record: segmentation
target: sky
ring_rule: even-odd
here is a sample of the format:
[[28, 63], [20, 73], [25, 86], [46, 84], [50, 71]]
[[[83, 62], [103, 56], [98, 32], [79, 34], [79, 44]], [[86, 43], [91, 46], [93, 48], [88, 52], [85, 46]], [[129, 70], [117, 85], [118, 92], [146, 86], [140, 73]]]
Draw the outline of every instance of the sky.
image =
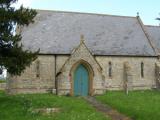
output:
[[155, 20], [155, 18], [160, 17], [160, 0], [18, 0], [16, 7], [20, 6], [22, 3], [24, 7], [27, 7], [36, 9], [49, 10], [68, 11], [76, 12], [93, 13], [108, 14], [113, 15], [132, 16], [136, 16], [138, 11], [139, 13], [139, 15], [142, 20], [144, 24], [149, 25], [159, 25], [160, 21]]

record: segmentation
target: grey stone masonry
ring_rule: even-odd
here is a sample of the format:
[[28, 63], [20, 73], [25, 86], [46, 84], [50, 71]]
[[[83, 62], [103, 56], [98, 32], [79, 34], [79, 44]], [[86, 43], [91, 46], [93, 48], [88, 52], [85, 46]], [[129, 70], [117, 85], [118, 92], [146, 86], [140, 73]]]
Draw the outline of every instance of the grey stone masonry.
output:
[[5, 90], [6, 88], [6, 83], [0, 83], [0, 90]]

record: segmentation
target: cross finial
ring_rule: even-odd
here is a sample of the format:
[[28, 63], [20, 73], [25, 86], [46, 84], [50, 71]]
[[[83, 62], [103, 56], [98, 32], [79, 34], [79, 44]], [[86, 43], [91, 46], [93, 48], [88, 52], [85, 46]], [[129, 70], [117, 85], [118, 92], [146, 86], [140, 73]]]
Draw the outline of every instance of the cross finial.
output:
[[84, 35], [81, 35], [81, 43], [85, 42], [84, 41]]

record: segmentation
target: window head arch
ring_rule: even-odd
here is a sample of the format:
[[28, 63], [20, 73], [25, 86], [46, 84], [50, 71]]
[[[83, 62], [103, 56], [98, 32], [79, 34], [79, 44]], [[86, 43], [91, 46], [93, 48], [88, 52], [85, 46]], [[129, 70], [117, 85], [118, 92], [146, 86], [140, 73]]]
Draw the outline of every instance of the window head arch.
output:
[[144, 64], [145, 63], [141, 62], [141, 77], [144, 78]]
[[108, 64], [109, 68], [108, 66], [108, 76], [111, 77], [112, 77], [112, 63], [110, 61]]

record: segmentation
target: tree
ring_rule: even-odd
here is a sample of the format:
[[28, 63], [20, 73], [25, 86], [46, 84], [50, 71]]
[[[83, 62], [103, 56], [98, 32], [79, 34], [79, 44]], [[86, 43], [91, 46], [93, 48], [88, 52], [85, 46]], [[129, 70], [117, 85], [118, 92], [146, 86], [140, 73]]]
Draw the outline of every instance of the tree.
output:
[[[158, 17], [154, 20], [160, 20], [160, 17]], [[160, 16], [160, 13], [159, 14]]]
[[156, 20], [160, 20], [160, 18], [156, 18]]
[[0, 0], [0, 65], [6, 68], [9, 74], [10, 73], [12, 75], [19, 75], [23, 72], [25, 68], [31, 64], [37, 57], [37, 55], [39, 52], [39, 50], [35, 51], [37, 52], [32, 52], [28, 50], [24, 50], [21, 42], [21, 38], [22, 38], [20, 34], [15, 34], [15, 26], [28, 26], [29, 24], [34, 22], [34, 17], [35, 17], [37, 13], [35, 10], [31, 9], [25, 8], [22, 6], [18, 9], [16, 9], [10, 5], [17, 2], [17, 0]]

